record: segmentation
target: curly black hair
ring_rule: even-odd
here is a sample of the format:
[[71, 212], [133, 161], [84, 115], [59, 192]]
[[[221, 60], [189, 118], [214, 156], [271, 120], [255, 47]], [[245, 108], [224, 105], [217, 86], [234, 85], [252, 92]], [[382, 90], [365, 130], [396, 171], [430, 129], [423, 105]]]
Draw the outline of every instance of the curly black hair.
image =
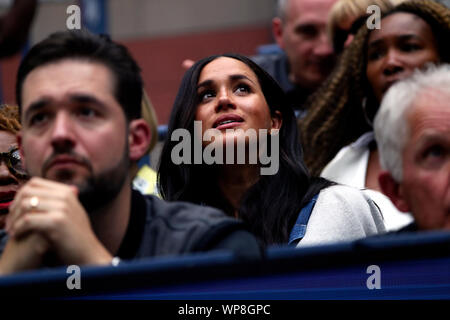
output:
[[[302, 119], [298, 119], [298, 123], [305, 155], [305, 163], [313, 175], [319, 175], [322, 170], [333, 158], [341, 148], [354, 141], [364, 133], [373, 130], [368, 120], [372, 120], [378, 108], [378, 105], [366, 78], [366, 70], [367, 60], [366, 55], [368, 38], [371, 30], [364, 26], [360, 28], [351, 44], [343, 53], [334, 71], [324, 83], [308, 100], [306, 104], [307, 115]], [[449, 47], [450, 31], [450, 9], [436, 2], [429, 0], [413, 0], [402, 3], [391, 10], [383, 14], [383, 17], [398, 12], [406, 12], [415, 14], [425, 20], [430, 26], [436, 39], [440, 57], [442, 62], [450, 62], [450, 51]], [[366, 110], [362, 109], [363, 99], [367, 99]]]

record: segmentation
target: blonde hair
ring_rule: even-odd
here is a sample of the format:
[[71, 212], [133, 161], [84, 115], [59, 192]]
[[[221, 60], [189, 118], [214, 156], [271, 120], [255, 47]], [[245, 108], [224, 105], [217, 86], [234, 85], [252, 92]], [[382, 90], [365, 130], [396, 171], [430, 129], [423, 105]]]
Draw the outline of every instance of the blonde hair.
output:
[[[147, 152], [149, 155], [152, 150], [156, 144], [158, 140], [158, 123], [156, 113], [148, 95], [145, 90], [143, 90], [141, 106], [141, 114], [142, 118], [146, 121], [150, 128], [151, 132], [151, 140]], [[137, 163], [131, 163], [131, 169], [132, 177], [135, 177], [139, 170]]]
[[395, 6], [407, 0], [340, 0], [335, 3], [331, 9], [329, 14], [327, 28], [328, 34], [330, 39], [336, 39], [338, 31], [343, 24], [351, 20], [351, 25], [358, 20], [358, 19], [367, 15], [367, 8], [372, 5], [377, 5], [381, 10], [381, 12], [385, 12], [391, 9]]
[[156, 144], [158, 140], [158, 123], [156, 113], [148, 95], [144, 89], [143, 92], [141, 107], [142, 118], [149, 124], [151, 131], [151, 141], [148, 149], [147, 151], [149, 154]]

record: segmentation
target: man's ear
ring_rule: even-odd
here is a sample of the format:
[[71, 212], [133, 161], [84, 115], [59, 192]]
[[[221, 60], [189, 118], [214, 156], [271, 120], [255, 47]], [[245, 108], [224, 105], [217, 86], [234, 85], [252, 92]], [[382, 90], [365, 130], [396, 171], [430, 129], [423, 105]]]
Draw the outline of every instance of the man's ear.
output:
[[280, 111], [276, 110], [272, 116], [272, 125], [271, 129], [280, 129], [282, 125], [282, 115]]
[[272, 19], [272, 32], [275, 39], [277, 43], [280, 48], [284, 49], [283, 32], [283, 25], [282, 20], [278, 17], [276, 17]]
[[20, 155], [23, 168], [27, 168], [26, 167], [25, 160], [26, 162], [25, 156], [23, 151], [22, 138], [22, 133], [20, 130], [16, 135], [16, 139], [18, 146]]
[[129, 156], [131, 161], [137, 161], [141, 158], [147, 153], [151, 140], [151, 131], [149, 126], [144, 119], [135, 119], [130, 122], [129, 127], [129, 132], [128, 136], [129, 142]]
[[391, 202], [397, 207], [397, 209], [403, 212], [409, 212], [410, 210], [409, 206], [405, 200], [403, 190], [403, 186], [395, 181], [391, 174], [387, 171], [382, 171], [379, 175], [378, 180], [383, 193], [390, 198]]

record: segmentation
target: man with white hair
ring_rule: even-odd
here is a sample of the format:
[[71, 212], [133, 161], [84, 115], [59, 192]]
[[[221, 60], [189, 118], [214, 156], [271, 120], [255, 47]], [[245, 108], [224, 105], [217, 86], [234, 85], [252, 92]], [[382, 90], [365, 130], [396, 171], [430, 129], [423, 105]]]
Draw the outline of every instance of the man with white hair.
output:
[[446, 64], [439, 67], [431, 67], [424, 71], [418, 71], [411, 77], [392, 86], [384, 97], [374, 123], [375, 135], [379, 148], [381, 164], [385, 170], [379, 176], [379, 183], [384, 193], [388, 196], [398, 209], [405, 212], [410, 211], [413, 215], [416, 222], [402, 229], [407, 231], [445, 229], [450, 231], [450, 65]]

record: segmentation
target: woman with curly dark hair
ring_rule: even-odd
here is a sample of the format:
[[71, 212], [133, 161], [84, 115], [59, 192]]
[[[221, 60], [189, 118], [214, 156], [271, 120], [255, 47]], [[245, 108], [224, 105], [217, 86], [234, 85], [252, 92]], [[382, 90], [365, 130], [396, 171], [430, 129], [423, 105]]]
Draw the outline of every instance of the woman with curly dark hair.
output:
[[[324, 179], [311, 178], [303, 162], [294, 112], [287, 103], [282, 89], [264, 70], [246, 57], [235, 54], [225, 54], [205, 58], [197, 62], [185, 74], [173, 107], [168, 129], [168, 137], [162, 151], [159, 169], [159, 189], [163, 198], [167, 200], [187, 201], [219, 208], [231, 216], [242, 219], [264, 245], [287, 243], [305, 245], [356, 239], [385, 231], [381, 215], [373, 203], [360, 190], [334, 184]], [[225, 147], [225, 152], [218, 157], [218, 161], [208, 164], [199, 160], [213, 147]], [[188, 160], [181, 162], [175, 159], [179, 152], [180, 137], [183, 132], [189, 133], [190, 148], [184, 150], [182, 157]], [[259, 132], [256, 148], [252, 152], [250, 136], [245, 134], [253, 131]], [[239, 165], [239, 139], [244, 142], [243, 161]], [[273, 161], [270, 165], [259, 157], [270, 153]], [[204, 138], [209, 132], [214, 134], [214, 142]], [[195, 144], [202, 135], [203, 141], [196, 150]], [[251, 162], [252, 156], [258, 156], [259, 161]], [[260, 143], [267, 139], [267, 144]]]
[[[334, 72], [308, 102], [308, 115], [299, 122], [305, 154], [305, 162], [312, 173], [342, 183], [356, 187], [380, 191], [378, 183], [378, 175], [380, 168], [377, 149], [372, 132], [372, 122], [384, 93], [395, 82], [409, 76], [417, 68], [422, 68], [431, 63], [449, 62], [450, 58], [449, 42], [450, 36], [450, 10], [444, 6], [432, 1], [425, 0], [417, 1], [406, 1], [382, 15], [380, 29], [370, 30], [364, 25], [358, 31], [352, 43], [343, 53], [340, 62]], [[378, 192], [369, 191], [382, 210], [388, 229], [396, 229], [410, 222], [411, 217], [394, 211], [388, 214], [394, 208], [388, 200]]]
[[6, 216], [9, 212], [9, 208], [17, 191], [28, 178], [26, 173], [22, 165], [21, 158], [16, 140], [16, 134], [21, 128], [19, 120], [18, 106], [2, 105], [0, 107], [0, 230], [4, 228], [5, 224]]
[[327, 30], [329, 37], [333, 44], [334, 51], [338, 54], [342, 52], [351, 42], [355, 34], [361, 25], [365, 23], [368, 15], [367, 11], [370, 6], [376, 6], [383, 12], [390, 10], [396, 5], [408, 0], [340, 0], [335, 3], [331, 9], [328, 17]]

